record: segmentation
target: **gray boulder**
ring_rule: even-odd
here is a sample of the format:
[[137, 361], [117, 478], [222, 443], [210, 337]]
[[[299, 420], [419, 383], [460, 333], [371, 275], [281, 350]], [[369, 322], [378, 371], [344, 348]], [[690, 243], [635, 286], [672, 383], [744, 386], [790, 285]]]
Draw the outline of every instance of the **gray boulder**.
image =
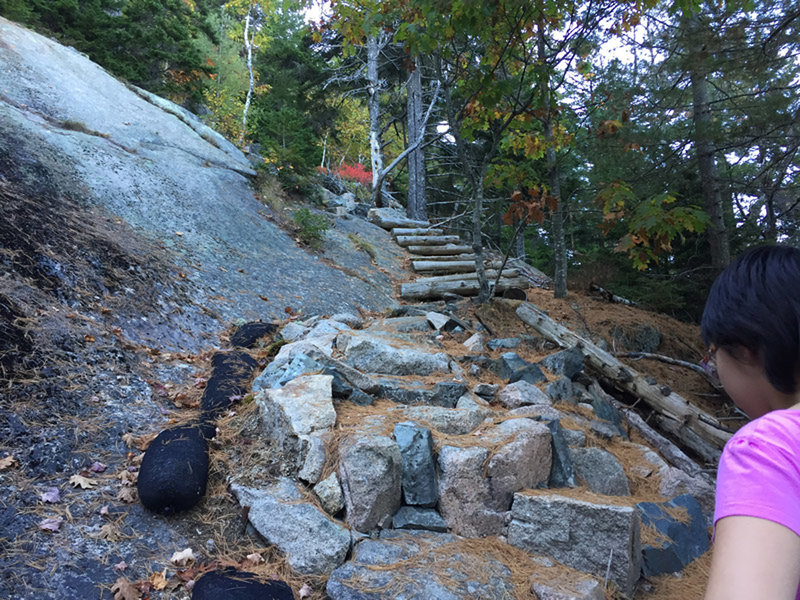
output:
[[282, 478], [275, 483], [263, 489], [255, 489], [235, 484], [231, 486], [241, 505], [249, 507], [248, 518], [255, 529], [269, 542], [285, 553], [290, 566], [305, 575], [326, 575], [343, 563], [350, 547], [350, 533], [346, 528], [332, 520], [304, 498], [302, 493], [288, 478]]
[[410, 348], [397, 348], [387, 343], [377, 339], [363, 336], [354, 336], [345, 343], [341, 345], [337, 339], [338, 348], [344, 346], [343, 350], [347, 362], [361, 371], [371, 373], [382, 373], [396, 375], [428, 375], [438, 372], [449, 373], [449, 357], [444, 353], [430, 353]]
[[609, 580], [614, 582], [625, 596], [632, 597], [635, 582], [639, 579], [641, 560], [640, 525], [639, 511], [634, 507], [594, 503], [554, 494], [529, 494], [517, 493], [514, 498], [512, 509], [512, 518], [508, 531], [508, 543], [529, 552], [547, 555], [575, 569], [604, 578], [608, 569]]
[[318, 498], [323, 509], [330, 515], [335, 515], [341, 511], [344, 507], [344, 499], [340, 483], [337, 474], [334, 472], [326, 478], [318, 483], [312, 488]]
[[547, 395], [534, 385], [524, 380], [520, 380], [507, 385], [497, 394], [497, 399], [503, 407], [511, 409], [518, 408], [525, 405], [551, 405], [552, 402]]
[[400, 506], [401, 496], [402, 458], [397, 443], [388, 436], [375, 435], [345, 439], [339, 446], [340, 466], [340, 477], [345, 501], [347, 522], [358, 531], [367, 532], [379, 526], [386, 527], [390, 525], [392, 517]]
[[584, 481], [591, 491], [599, 494], [621, 496], [630, 496], [629, 482], [622, 466], [613, 454], [601, 448], [577, 448], [570, 451], [575, 472], [579, 481]]
[[255, 394], [255, 401], [259, 407], [265, 436], [275, 445], [281, 449], [284, 457], [292, 468], [298, 468], [304, 464], [306, 447], [310, 434], [328, 429], [334, 425], [336, 418], [331, 392], [332, 377], [328, 375], [311, 375], [295, 378], [280, 389], [268, 389]]
[[455, 533], [470, 537], [497, 535], [502, 532], [505, 512], [509, 510], [514, 492], [536, 486], [547, 481], [549, 475], [551, 458], [550, 433], [546, 426], [529, 419], [511, 419], [483, 433], [482, 441], [494, 450], [481, 446], [470, 447], [442, 446], [439, 455], [439, 508], [450, 529]]

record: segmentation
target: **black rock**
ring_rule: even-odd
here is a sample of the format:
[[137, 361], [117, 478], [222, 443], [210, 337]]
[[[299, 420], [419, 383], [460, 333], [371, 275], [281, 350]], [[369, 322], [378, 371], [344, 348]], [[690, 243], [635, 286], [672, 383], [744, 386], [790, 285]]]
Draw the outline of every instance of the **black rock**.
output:
[[294, 600], [294, 596], [289, 585], [281, 581], [272, 581], [264, 583], [256, 579], [252, 573], [239, 571], [229, 567], [221, 571], [211, 572], [198, 579], [192, 590], [192, 600]]
[[554, 374], [564, 376], [572, 379], [583, 370], [584, 364], [584, 357], [582, 352], [578, 348], [574, 347], [550, 355], [541, 360], [539, 364]]
[[345, 378], [334, 368], [330, 366], [323, 367], [322, 373], [333, 377], [332, 384], [332, 398], [345, 399], [350, 397], [354, 390], [353, 386], [349, 384]]
[[213, 373], [206, 386], [201, 403], [202, 410], [207, 418], [214, 418], [230, 406], [234, 398], [241, 397], [249, 391], [253, 372], [258, 366], [257, 361], [248, 354], [242, 351], [233, 351], [224, 353], [218, 353], [213, 356], [212, 361]]
[[575, 487], [576, 483], [573, 463], [568, 443], [558, 420], [547, 420], [545, 423], [551, 432], [552, 461], [548, 484], [549, 488], [566, 487]]
[[202, 426], [197, 424], [179, 426], [162, 431], [151, 443], [144, 455], [138, 476], [137, 487], [140, 500], [147, 509], [157, 513], [169, 514], [190, 509], [198, 503], [205, 493], [208, 475], [209, 461], [207, 440]]
[[[688, 494], [682, 494], [665, 503], [642, 502], [637, 505], [641, 512], [642, 526], [654, 526], [666, 539], [660, 547], [644, 546], [642, 550], [643, 554], [642, 571], [647, 576], [681, 571], [691, 562], [709, 549], [709, 539], [701, 507], [695, 498]], [[674, 508], [682, 508], [686, 510], [688, 518], [679, 520], [670, 515], [668, 508], [674, 514]]]
[[349, 397], [348, 398], [349, 401], [361, 406], [368, 406], [374, 404], [375, 399], [370, 395], [358, 389], [354, 388]]
[[506, 352], [499, 358], [491, 363], [491, 369], [501, 377], [511, 383], [522, 380], [535, 384], [541, 381], [545, 381], [546, 377], [539, 366], [526, 361], [513, 352]]
[[230, 340], [231, 345], [235, 347], [252, 348], [260, 338], [273, 334], [277, 330], [278, 325], [274, 323], [251, 322], [243, 324], [234, 334]]

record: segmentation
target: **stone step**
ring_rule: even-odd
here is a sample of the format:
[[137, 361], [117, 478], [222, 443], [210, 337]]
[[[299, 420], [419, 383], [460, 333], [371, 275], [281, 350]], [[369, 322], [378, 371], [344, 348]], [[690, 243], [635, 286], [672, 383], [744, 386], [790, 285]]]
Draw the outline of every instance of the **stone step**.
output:
[[428, 235], [444, 235], [444, 230], [439, 228], [409, 228], [397, 227], [392, 229], [392, 234], [395, 238], [399, 236]]
[[413, 254], [426, 256], [449, 255], [467, 254], [472, 252], [472, 248], [471, 246], [448, 243], [449, 244], [431, 246], [415, 245], [411, 245], [407, 247], [408, 251]]

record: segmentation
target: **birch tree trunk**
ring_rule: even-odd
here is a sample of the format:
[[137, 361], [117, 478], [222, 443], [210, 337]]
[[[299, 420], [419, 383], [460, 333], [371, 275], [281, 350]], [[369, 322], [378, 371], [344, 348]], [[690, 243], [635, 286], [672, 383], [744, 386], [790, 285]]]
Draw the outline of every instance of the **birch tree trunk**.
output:
[[[427, 220], [427, 209], [425, 195], [425, 154], [422, 147], [418, 146], [408, 155], [408, 191], [407, 216], [412, 219], [419, 220]], [[419, 64], [415, 63], [414, 68], [409, 77], [407, 87], [407, 126], [409, 143], [424, 135], [424, 129], [425, 125], [423, 113], [422, 94], [422, 79]]]
[[254, 74], [252, 60], [252, 49], [255, 36], [255, 31], [252, 38], [250, 36], [250, 9], [245, 16], [244, 31], [244, 42], [247, 54], [247, 65], [249, 76], [249, 86], [243, 111], [242, 123], [242, 127], [239, 139], [239, 146], [243, 145], [246, 132], [247, 120], [247, 115], [251, 102], [252, 96], [254, 89]]
[[710, 220], [708, 232], [712, 266], [715, 270], [720, 271], [730, 262], [730, 251], [724, 218], [724, 212], [716, 163], [714, 155], [715, 149], [710, 137], [710, 128], [712, 122], [706, 69], [702, 54], [706, 51], [699, 44], [700, 28], [699, 17], [696, 13], [690, 20], [690, 32], [689, 63], [693, 100], [694, 139], [700, 177], [702, 194], [705, 210]]
[[368, 35], [367, 40], [367, 69], [368, 91], [368, 106], [370, 133], [371, 164], [373, 180], [373, 194], [376, 206], [383, 207], [382, 195], [380, 188], [382, 184], [380, 177], [383, 170], [383, 162], [380, 119], [380, 104], [379, 100], [380, 90], [380, 83], [378, 67], [378, 61], [381, 48], [377, 35]]

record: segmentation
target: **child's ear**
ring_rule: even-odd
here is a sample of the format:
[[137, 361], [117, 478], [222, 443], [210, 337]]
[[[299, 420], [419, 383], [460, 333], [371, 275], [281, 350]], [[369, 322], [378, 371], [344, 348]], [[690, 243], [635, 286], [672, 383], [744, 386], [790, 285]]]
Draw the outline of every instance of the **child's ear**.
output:
[[759, 353], [744, 346], [736, 345], [738, 346], [725, 347], [725, 349], [729, 355], [737, 361], [743, 364], [756, 366], [761, 364], [761, 359]]

